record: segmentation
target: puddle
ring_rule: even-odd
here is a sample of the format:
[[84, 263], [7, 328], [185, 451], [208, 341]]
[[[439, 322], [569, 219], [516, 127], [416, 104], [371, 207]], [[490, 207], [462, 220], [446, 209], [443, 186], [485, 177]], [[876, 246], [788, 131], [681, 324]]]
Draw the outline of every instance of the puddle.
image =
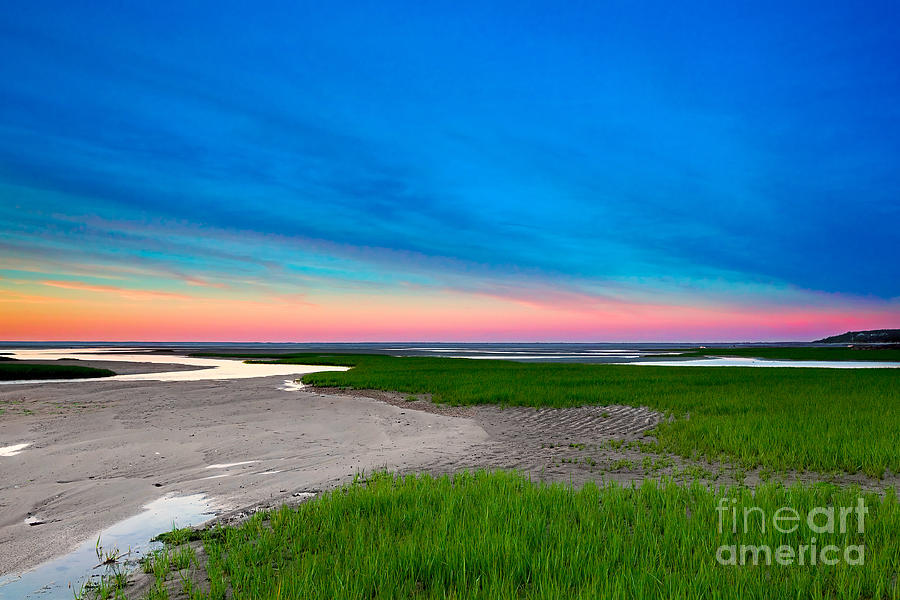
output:
[[[132, 550], [126, 559], [126, 568], [135, 567], [140, 559], [150, 550], [160, 547], [158, 543], [150, 543], [150, 539], [161, 533], [172, 529], [173, 524], [180, 527], [202, 524], [215, 516], [206, 495], [201, 494], [185, 496], [160, 498], [144, 506], [144, 512], [124, 520], [102, 531], [100, 535], [100, 543], [106, 551], [117, 549], [124, 553]], [[51, 560], [20, 576], [12, 575], [0, 577], [0, 600], [70, 600], [74, 597], [73, 590], [80, 590], [83, 584], [90, 579], [97, 580], [101, 575], [109, 574], [103, 567], [95, 568], [99, 561], [96, 552], [96, 538], [88, 540], [67, 555]]]
[[260, 461], [257, 460], [252, 460], [248, 461], [244, 461], [232, 463], [216, 464], [210, 465], [205, 467], [205, 469], [223, 469], [238, 466], [256, 463]]
[[491, 354], [449, 354], [445, 356], [448, 358], [459, 358], [485, 360], [530, 360], [545, 359], [549, 361], [565, 359], [581, 359], [587, 357], [592, 358], [607, 357], [611, 357], [619, 359], [636, 359], [642, 356], [638, 354], [624, 354], [620, 353], [599, 355], [595, 353], [571, 354], [529, 354], [499, 353]]
[[207, 358], [140, 353], [135, 349], [130, 351], [94, 349], [50, 350], [41, 349], [37, 350], [12, 350], [12, 356], [19, 360], [56, 360], [74, 358], [84, 361], [115, 361], [163, 364], [177, 364], [198, 367], [193, 370], [188, 370], [148, 373], [138, 373], [100, 378], [53, 380], [2, 381], [0, 384], [92, 382], [109, 381], [201, 381], [239, 379], [272, 376], [297, 376], [315, 372], [330, 371], [346, 371], [349, 367], [289, 364], [251, 364], [238, 360]]
[[[243, 461], [231, 463], [214, 464], [205, 467], [205, 469], [229, 469], [233, 467], [243, 466], [258, 463], [258, 460], [250, 460], [248, 461]], [[204, 477], [203, 480], [208, 480], [233, 476], [241, 476], [249, 474], [246, 471], [242, 472], [233, 472], [227, 471], [223, 473]]]
[[674, 361], [656, 361], [620, 363], [624, 364], [654, 366], [676, 366], [755, 367], [779, 367], [812, 368], [853, 369], [864, 368], [900, 368], [899, 362], [849, 361], [774, 360], [737, 357], [712, 357], [703, 359], [693, 359]]
[[30, 443], [21, 443], [23, 444], [18, 444], [4, 447], [0, 447], [0, 457], [10, 457], [14, 456], [18, 454], [24, 449], [31, 445]]
[[299, 391], [307, 386], [298, 380], [285, 380], [283, 385], [278, 389], [285, 391]]

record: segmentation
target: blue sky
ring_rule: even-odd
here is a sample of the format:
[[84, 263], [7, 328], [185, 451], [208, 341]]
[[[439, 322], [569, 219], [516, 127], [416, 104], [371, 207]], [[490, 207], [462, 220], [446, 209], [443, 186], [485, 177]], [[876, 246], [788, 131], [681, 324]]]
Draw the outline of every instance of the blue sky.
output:
[[900, 71], [896, 68], [898, 8], [895, 3], [720, 6], [716, 3], [390, 3], [93, 3], [89, 6], [35, 2], [9, 12], [0, 24], [3, 76], [0, 82], [0, 288], [33, 299], [40, 281], [71, 281], [98, 287], [114, 275], [118, 287], [175, 293], [201, 281], [228, 298], [253, 298], [261, 289], [311, 298], [451, 292], [547, 303], [614, 299], [618, 302], [733, 306], [736, 321], [742, 307], [828, 306], [844, 315], [874, 311], [884, 323], [900, 315], [900, 227]]

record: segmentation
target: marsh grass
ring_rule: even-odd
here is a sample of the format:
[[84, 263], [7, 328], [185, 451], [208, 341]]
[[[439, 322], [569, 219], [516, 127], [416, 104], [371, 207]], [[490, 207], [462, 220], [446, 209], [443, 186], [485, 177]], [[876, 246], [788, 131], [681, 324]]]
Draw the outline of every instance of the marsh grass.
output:
[[117, 547], [107, 548], [102, 545], [99, 535], [95, 544], [95, 554], [99, 562], [93, 569], [103, 568], [104, 572], [95, 580], [90, 578], [79, 588], [73, 590], [73, 596], [75, 600], [126, 600], [125, 590], [128, 580], [128, 566], [125, 560], [132, 553], [130, 547], [126, 553]]
[[[164, 541], [164, 547], [154, 551], [146, 556], [141, 563], [141, 568], [144, 573], [153, 577], [147, 596], [147, 600], [167, 600], [169, 596], [167, 582], [171, 574], [176, 573], [182, 592], [186, 598], [194, 599], [203, 597], [200, 589], [195, 586], [191, 577], [186, 571], [193, 566], [198, 568], [196, 552], [188, 543], [199, 532], [189, 529], [174, 530], [157, 538]], [[267, 597], [264, 595], [259, 598]]]
[[294, 354], [290, 355], [249, 355], [258, 359], [273, 358], [280, 362], [355, 366], [346, 372], [309, 373], [302, 382], [318, 386], [384, 390], [422, 396], [429, 393], [434, 401], [456, 405], [488, 404], [563, 407], [586, 405], [619, 405], [646, 406], [671, 416], [652, 431], [656, 443], [643, 443], [641, 450], [730, 463], [745, 469], [768, 468], [778, 471], [859, 472], [880, 478], [887, 470], [900, 473], [900, 371], [892, 369], [756, 368], [726, 367], [669, 367], [544, 363], [341, 354]]
[[0, 379], [5, 381], [14, 380], [66, 379], [107, 377], [116, 375], [112, 370], [80, 366], [29, 364], [16, 361], [0, 363]]
[[[201, 597], [215, 599], [386, 598], [897, 598], [900, 593], [896, 576], [900, 558], [900, 510], [893, 490], [884, 497], [821, 483], [812, 486], [764, 484], [753, 490], [738, 488], [712, 490], [703, 485], [648, 481], [637, 487], [587, 484], [579, 490], [560, 484], [535, 484], [515, 473], [479, 472], [448, 477], [377, 475], [336, 490], [296, 507], [258, 514], [239, 527], [211, 530], [205, 542], [210, 593]], [[769, 517], [784, 505], [795, 508], [803, 519], [814, 506], [854, 506], [861, 496], [869, 510], [863, 535], [852, 526], [842, 533], [812, 534], [804, 527], [792, 533], [780, 533], [769, 524], [763, 532], [758, 519], [734, 534], [726, 519], [721, 530], [717, 505], [720, 498], [736, 498], [735, 508], [758, 507]], [[865, 564], [815, 565], [721, 565], [715, 558], [720, 545], [743, 544], [798, 547], [810, 543], [810, 535], [817, 537], [819, 546], [865, 544]]]

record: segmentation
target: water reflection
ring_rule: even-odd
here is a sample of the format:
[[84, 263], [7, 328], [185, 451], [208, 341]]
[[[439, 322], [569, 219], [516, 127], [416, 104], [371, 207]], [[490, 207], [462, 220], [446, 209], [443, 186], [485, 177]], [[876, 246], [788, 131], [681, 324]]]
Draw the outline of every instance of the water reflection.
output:
[[[108, 551], [117, 550], [128, 554], [126, 566], [134, 567], [145, 554], [159, 545], [148, 540], [172, 528], [199, 525], [211, 519], [215, 514], [204, 494], [186, 496], [163, 497], [147, 504], [142, 513], [119, 522], [100, 533], [100, 544]], [[0, 578], [0, 599], [7, 600], [72, 600], [74, 590], [79, 590], [89, 580], [97, 580], [103, 575], [108, 573], [106, 567], [98, 567], [97, 542], [95, 538], [87, 540], [72, 552], [43, 564], [20, 576], [7, 576]]]
[[252, 364], [238, 360], [150, 354], [136, 352], [132, 354], [120, 350], [112, 351], [105, 349], [82, 349], [64, 350], [31, 349], [12, 351], [12, 356], [19, 360], [55, 360], [75, 358], [84, 361], [118, 361], [160, 364], [177, 364], [197, 367], [197, 369], [149, 373], [140, 373], [101, 378], [61, 380], [7, 381], [0, 382], [2, 384], [80, 382], [89, 381], [195, 381], [236, 379], [273, 376], [297, 376], [314, 372], [347, 370], [349, 367], [289, 364]]
[[841, 369], [874, 368], [900, 368], [900, 363], [894, 362], [852, 361], [823, 361], [801, 360], [773, 360], [753, 358], [733, 357], [711, 357], [712, 358], [678, 360], [674, 361], [663, 360], [659, 361], [643, 361], [622, 363], [627, 364], [651, 366], [674, 366], [757, 367], [828, 368]]

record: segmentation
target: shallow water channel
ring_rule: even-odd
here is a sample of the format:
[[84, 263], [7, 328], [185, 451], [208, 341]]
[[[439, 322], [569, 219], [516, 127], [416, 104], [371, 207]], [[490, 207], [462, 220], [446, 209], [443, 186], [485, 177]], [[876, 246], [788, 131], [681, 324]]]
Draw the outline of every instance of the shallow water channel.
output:
[[[283, 389], [301, 389], [292, 379], [303, 374], [320, 371], [343, 371], [346, 367], [276, 364], [248, 364], [238, 360], [192, 357], [144, 353], [119, 349], [30, 349], [3, 352], [19, 360], [54, 360], [76, 358], [82, 361], [115, 361], [189, 365], [197, 369], [119, 375], [104, 378], [28, 381], [5, 381], [0, 384], [50, 384], [113, 381], [160, 381], [164, 382], [222, 380], [275, 376], [292, 377], [283, 382]], [[184, 496], [164, 496], [146, 505], [143, 512], [113, 525], [99, 533], [99, 542], [104, 552], [123, 553], [117, 567], [125, 570], [133, 569], [144, 555], [155, 547], [149, 540], [174, 526], [183, 527], [202, 524], [215, 516], [210, 499], [201, 494]], [[112, 573], [111, 567], [100, 566], [102, 559], [98, 557], [97, 538], [86, 540], [73, 551], [42, 564], [23, 574], [0, 576], [0, 600], [71, 600], [84, 584]], [[0, 444], [0, 456], [10, 457], [27, 450], [28, 442], [11, 445]], [[209, 468], [229, 466], [215, 465]]]
[[96, 382], [101, 381], [156, 381], [171, 382], [238, 379], [259, 377], [301, 375], [314, 372], [347, 370], [349, 367], [293, 364], [256, 364], [246, 363], [241, 360], [191, 357], [176, 355], [167, 355], [104, 349], [74, 349], [70, 350], [48, 349], [9, 350], [8, 355], [18, 360], [39, 360], [43, 361], [67, 359], [77, 359], [81, 361], [118, 361], [138, 363], [193, 365], [197, 369], [138, 373], [101, 378], [54, 380], [26, 380], [4, 381], [0, 384]]
[[133, 569], [146, 554], [161, 544], [150, 542], [151, 538], [176, 526], [183, 527], [202, 524], [214, 517], [215, 513], [207, 497], [201, 494], [184, 496], [164, 496], [146, 505], [143, 512], [119, 522], [102, 531], [99, 535], [99, 540], [87, 540], [74, 550], [64, 555], [51, 560], [23, 574], [0, 577], [0, 600], [72, 600], [75, 591], [80, 591], [83, 585], [92, 581], [96, 582], [101, 576], [111, 574], [113, 567], [99, 566], [103, 559], [98, 557], [98, 542], [102, 549], [99, 553], [105, 558], [107, 552], [122, 554], [116, 568]]

